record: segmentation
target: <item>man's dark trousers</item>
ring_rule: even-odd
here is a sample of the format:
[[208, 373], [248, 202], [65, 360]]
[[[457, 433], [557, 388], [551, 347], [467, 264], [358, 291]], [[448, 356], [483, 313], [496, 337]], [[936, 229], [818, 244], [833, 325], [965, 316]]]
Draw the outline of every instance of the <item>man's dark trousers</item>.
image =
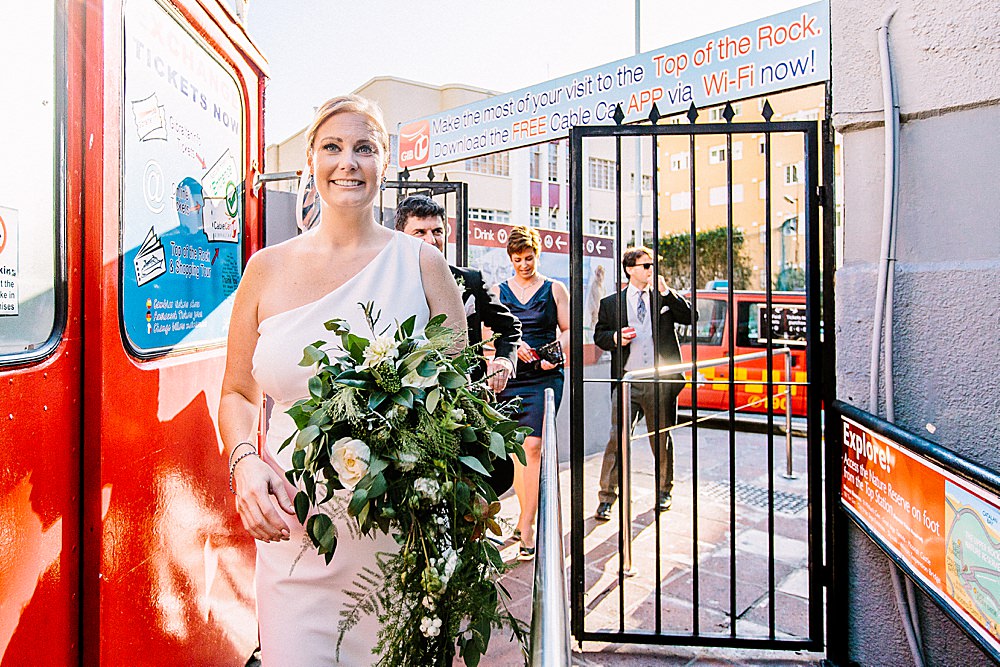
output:
[[[677, 382], [659, 382], [659, 424], [654, 424], [656, 400], [654, 384], [648, 382], [630, 383], [631, 395], [630, 436], [639, 420], [645, 417], [650, 446], [654, 454], [659, 448], [659, 490], [661, 494], [672, 494], [674, 478], [674, 451], [671, 431], [664, 430], [675, 425], [677, 417], [677, 397], [684, 384]], [[599, 502], [614, 503], [617, 498], [619, 468], [618, 451], [619, 432], [618, 419], [619, 389], [612, 390], [611, 419], [611, 431], [604, 455], [600, 477]], [[672, 374], [669, 379], [680, 380], [681, 376]], [[653, 436], [654, 429], [660, 432]]]

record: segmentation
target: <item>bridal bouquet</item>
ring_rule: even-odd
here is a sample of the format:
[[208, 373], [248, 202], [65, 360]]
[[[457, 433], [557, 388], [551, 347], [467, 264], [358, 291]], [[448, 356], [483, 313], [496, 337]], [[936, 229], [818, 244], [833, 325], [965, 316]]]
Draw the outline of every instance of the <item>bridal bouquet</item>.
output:
[[359, 337], [341, 318], [325, 322], [325, 328], [340, 338], [340, 344], [327, 351], [323, 340], [306, 347], [300, 365], [317, 367], [308, 384], [310, 395], [288, 410], [298, 429], [281, 447], [294, 447], [288, 479], [299, 489], [294, 501], [297, 516], [320, 554], [330, 563], [337, 546], [337, 529], [323, 506], [339, 488], [352, 491], [347, 511], [364, 535], [376, 529], [395, 538], [399, 551], [378, 555], [377, 571], [367, 568], [355, 588], [347, 592], [355, 603], [345, 611], [339, 625], [341, 639], [364, 614], [376, 614], [381, 628], [375, 650], [383, 666], [448, 665], [457, 648], [467, 664], [474, 667], [487, 649], [492, 629], [508, 625], [524, 646], [524, 629], [505, 607], [509, 596], [497, 579], [506, 568], [497, 547], [485, 533], [501, 534], [495, 518], [501, 506], [488, 482], [495, 460], [515, 455], [524, 463], [523, 440], [528, 431], [507, 418], [513, 405], [493, 406], [487, 386], [470, 382], [469, 373], [480, 351], [472, 346], [453, 358], [445, 354], [458, 340], [452, 330], [443, 326], [444, 315], [432, 318], [421, 334], [414, 334], [415, 317], [380, 330], [373, 303], [361, 304], [372, 338]]

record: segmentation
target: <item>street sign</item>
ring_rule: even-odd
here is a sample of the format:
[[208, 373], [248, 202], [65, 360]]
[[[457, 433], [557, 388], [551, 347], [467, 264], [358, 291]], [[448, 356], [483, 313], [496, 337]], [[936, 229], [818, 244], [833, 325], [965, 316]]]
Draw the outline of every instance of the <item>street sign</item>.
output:
[[[469, 220], [469, 244], [473, 246], [496, 247], [506, 247], [511, 226], [507, 225]], [[543, 252], [563, 254], [569, 254], [569, 234], [563, 231], [538, 229], [541, 240]], [[614, 248], [612, 239], [605, 237], [584, 235], [584, 253], [587, 256], [609, 258], [614, 258]]]

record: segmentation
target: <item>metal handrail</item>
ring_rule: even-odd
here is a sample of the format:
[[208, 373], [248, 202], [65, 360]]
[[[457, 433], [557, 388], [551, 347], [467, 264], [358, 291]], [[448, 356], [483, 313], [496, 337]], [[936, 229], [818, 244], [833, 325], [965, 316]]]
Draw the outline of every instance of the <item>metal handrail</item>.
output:
[[544, 391], [544, 415], [541, 451], [536, 548], [530, 641], [530, 667], [570, 667], [571, 643], [569, 629], [569, 610], [565, 571], [556, 430], [554, 389], [549, 388]]
[[[620, 398], [623, 418], [619, 426], [621, 434], [621, 452], [619, 462], [622, 478], [620, 497], [623, 515], [622, 532], [623, 537], [622, 558], [622, 572], [628, 576], [633, 575], [632, 558], [632, 546], [631, 469], [631, 395], [630, 382], [679, 373], [693, 372], [698, 369], [764, 358], [769, 354], [773, 356], [784, 355], [785, 382], [772, 382], [773, 385], [791, 385], [791, 348], [785, 347], [767, 351], [737, 355], [732, 357], [723, 357], [699, 361], [696, 365], [690, 362], [684, 362], [626, 372], [621, 379]], [[792, 400], [788, 390], [785, 413], [786, 461], [786, 478], [794, 479], [792, 461]]]

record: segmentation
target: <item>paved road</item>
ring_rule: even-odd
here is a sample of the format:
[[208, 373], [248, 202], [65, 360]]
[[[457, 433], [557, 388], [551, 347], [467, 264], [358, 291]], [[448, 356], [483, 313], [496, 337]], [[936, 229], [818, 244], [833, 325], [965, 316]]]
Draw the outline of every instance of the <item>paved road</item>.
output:
[[[768, 466], [767, 435], [743, 432], [736, 435], [736, 528], [730, 525], [729, 432], [699, 429], [697, 481], [693, 468], [690, 429], [676, 432], [677, 467], [673, 509], [662, 515], [658, 532], [653, 511], [653, 460], [648, 444], [640, 440], [635, 445], [633, 463], [633, 549], [636, 574], [619, 587], [618, 514], [605, 524], [592, 519], [603, 444], [586, 446], [584, 503], [586, 615], [586, 629], [618, 631], [622, 612], [627, 630], [655, 629], [656, 595], [655, 566], [659, 547], [661, 624], [664, 632], [689, 633], [696, 613], [702, 632], [729, 633], [734, 615], [739, 636], [768, 636], [770, 609], [768, 555], [774, 553], [774, 601], [775, 631], [778, 637], [805, 637], [808, 633], [808, 600], [806, 476], [785, 480], [784, 437], [774, 436], [774, 457]], [[688, 665], [749, 665], [772, 666], [816, 664], [823, 656], [809, 653], [755, 652], [675, 647], [652, 647], [588, 643], [573, 657], [576, 666]], [[532, 564], [518, 564], [504, 579], [513, 596], [512, 608], [521, 619], [530, 620]], [[519, 664], [517, 647], [496, 637], [484, 665], [511, 666]], [[567, 456], [562, 455], [563, 526], [569, 551], [570, 483]], [[692, 538], [694, 499], [698, 496], [698, 605], [694, 606], [694, 542]], [[805, 472], [805, 440], [797, 437], [793, 446], [795, 469]], [[503, 499], [502, 517], [513, 524], [519, 509], [511, 493]], [[735, 534], [737, 608], [731, 609], [730, 569]], [[771, 523], [766, 507], [767, 486], [772, 475], [778, 509]], [[510, 562], [516, 557], [517, 543], [508, 539], [503, 554]], [[774, 526], [773, 542], [769, 539], [769, 524]]]

